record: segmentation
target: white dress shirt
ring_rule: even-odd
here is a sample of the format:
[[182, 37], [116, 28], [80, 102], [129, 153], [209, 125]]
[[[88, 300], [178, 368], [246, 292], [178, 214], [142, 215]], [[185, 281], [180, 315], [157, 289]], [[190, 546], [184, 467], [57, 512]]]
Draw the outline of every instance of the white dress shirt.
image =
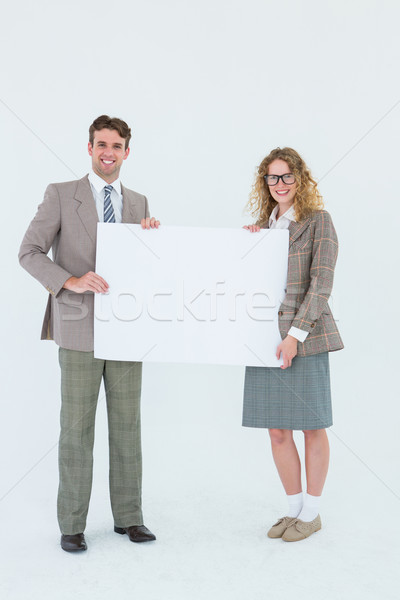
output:
[[104, 222], [104, 194], [105, 196], [104, 188], [107, 184], [113, 187], [110, 197], [114, 211], [116, 223], [122, 223], [122, 213], [123, 199], [121, 191], [121, 184], [119, 178], [110, 184], [109, 184], [105, 181], [92, 170], [88, 177], [95, 202], [99, 220], [100, 222]]
[[[269, 218], [269, 229], [288, 229], [291, 222], [295, 222], [296, 220], [294, 214], [294, 204], [282, 215], [277, 219], [276, 218], [277, 213], [279, 209], [279, 204], [273, 210]], [[288, 334], [295, 338], [300, 342], [304, 342], [309, 333], [298, 328], [292, 326], [289, 330]]]

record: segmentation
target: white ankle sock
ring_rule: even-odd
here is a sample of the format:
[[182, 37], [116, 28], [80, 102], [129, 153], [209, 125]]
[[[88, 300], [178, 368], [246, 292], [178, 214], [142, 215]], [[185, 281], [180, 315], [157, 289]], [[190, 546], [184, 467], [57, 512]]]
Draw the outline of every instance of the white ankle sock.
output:
[[318, 516], [321, 496], [314, 496], [307, 493], [305, 494], [304, 503], [302, 509], [298, 517], [300, 520], [308, 522], [312, 521]]
[[302, 509], [303, 505], [303, 494], [301, 491], [300, 493], [292, 495], [287, 495], [287, 497], [289, 505], [289, 510], [287, 516], [292, 517], [297, 517]]

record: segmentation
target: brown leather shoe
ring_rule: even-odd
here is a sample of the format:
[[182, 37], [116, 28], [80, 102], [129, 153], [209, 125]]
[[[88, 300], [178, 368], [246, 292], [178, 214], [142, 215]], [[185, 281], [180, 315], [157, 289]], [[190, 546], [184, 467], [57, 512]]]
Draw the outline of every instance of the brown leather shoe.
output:
[[146, 527], [143, 525], [138, 526], [131, 526], [124, 528], [114, 527], [114, 532], [121, 534], [128, 534], [129, 539], [133, 542], [137, 542], [138, 543], [152, 541], [156, 540], [156, 536]]
[[68, 552], [83, 551], [87, 549], [87, 547], [83, 533], [77, 533], [79, 534], [68, 535], [62, 534], [61, 539], [61, 545], [62, 549]]

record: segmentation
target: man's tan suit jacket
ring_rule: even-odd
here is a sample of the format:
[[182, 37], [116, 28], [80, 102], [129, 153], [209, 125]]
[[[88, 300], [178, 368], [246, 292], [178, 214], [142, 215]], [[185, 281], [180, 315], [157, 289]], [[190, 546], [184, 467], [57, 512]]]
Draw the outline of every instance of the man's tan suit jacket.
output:
[[[68, 182], [51, 184], [47, 187], [44, 198], [22, 241], [19, 256], [20, 264], [48, 290], [49, 297], [44, 319], [41, 339], [53, 339], [62, 348], [84, 351], [92, 351], [94, 343], [94, 294], [90, 292], [79, 294], [63, 289], [63, 283], [72, 276], [80, 277], [90, 271], [95, 271], [96, 242], [98, 215], [87, 174], [83, 179]], [[149, 216], [147, 197], [121, 186], [123, 201], [122, 222], [139, 224], [141, 219]], [[52, 247], [52, 260], [46, 255]]]

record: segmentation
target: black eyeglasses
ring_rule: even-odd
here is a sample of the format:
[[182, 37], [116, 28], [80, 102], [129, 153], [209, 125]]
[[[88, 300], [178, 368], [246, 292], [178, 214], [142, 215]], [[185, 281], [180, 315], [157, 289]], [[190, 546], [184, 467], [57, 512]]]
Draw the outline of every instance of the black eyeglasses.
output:
[[277, 185], [280, 179], [281, 179], [284, 184], [291, 185], [295, 183], [295, 178], [294, 174], [290, 173], [286, 173], [288, 174], [278, 175], [264, 175], [264, 179], [267, 185], [272, 186], [273, 186]]

